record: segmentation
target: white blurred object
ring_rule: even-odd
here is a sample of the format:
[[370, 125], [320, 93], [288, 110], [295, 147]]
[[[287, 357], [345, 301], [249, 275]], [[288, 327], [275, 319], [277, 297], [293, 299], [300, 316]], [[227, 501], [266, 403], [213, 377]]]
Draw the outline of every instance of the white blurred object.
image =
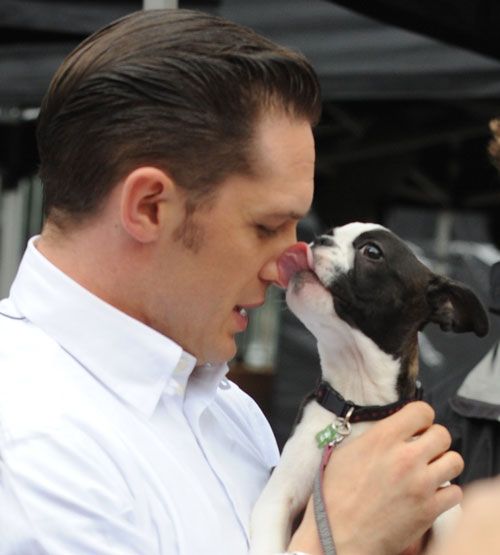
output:
[[178, 0], [143, 0], [143, 9], [146, 10], [156, 9], [169, 8], [174, 9], [178, 7]]
[[270, 287], [267, 292], [265, 304], [257, 309], [253, 310], [250, 316], [249, 325], [247, 332], [246, 344], [243, 355], [243, 361], [246, 367], [253, 371], [260, 373], [268, 373], [273, 371], [276, 360], [278, 341], [279, 323], [280, 309], [282, 305], [281, 292], [275, 287]]
[[444, 363], [444, 355], [435, 348], [427, 336], [423, 333], [419, 333], [419, 353], [422, 360], [428, 367], [432, 368], [437, 367], [441, 367]]

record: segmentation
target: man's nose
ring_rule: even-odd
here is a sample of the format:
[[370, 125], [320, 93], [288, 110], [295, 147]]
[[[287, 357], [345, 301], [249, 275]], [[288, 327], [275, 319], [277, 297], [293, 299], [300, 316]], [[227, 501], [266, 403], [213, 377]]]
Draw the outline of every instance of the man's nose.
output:
[[260, 279], [270, 284], [278, 285], [278, 286], [282, 287], [280, 280], [279, 270], [278, 263], [278, 257], [274, 257], [266, 262], [262, 268], [259, 275]]
[[276, 250], [274, 255], [264, 264], [259, 273], [260, 279], [266, 282], [270, 285], [273, 284], [286, 289], [286, 284], [283, 284], [281, 279], [278, 260], [285, 251], [297, 242], [297, 227], [294, 223], [281, 238], [281, 249], [276, 244]]

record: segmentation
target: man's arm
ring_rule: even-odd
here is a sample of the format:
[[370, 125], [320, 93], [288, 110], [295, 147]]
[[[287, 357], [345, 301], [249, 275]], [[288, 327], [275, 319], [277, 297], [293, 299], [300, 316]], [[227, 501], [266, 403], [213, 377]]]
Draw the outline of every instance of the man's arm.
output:
[[[22, 553], [25, 545], [37, 545], [39, 550], [32, 553], [49, 553], [53, 555], [152, 555], [160, 551], [153, 531], [142, 525], [144, 520], [119, 469], [103, 449], [79, 429], [66, 429], [37, 434], [4, 446], [2, 472], [9, 481], [9, 499], [0, 508], [1, 513], [13, 510], [22, 511], [29, 526], [22, 526], [7, 544], [0, 542], [0, 555], [18, 555]], [[175, 553], [175, 538], [171, 537], [174, 544], [169, 552]]]
[[47, 555], [47, 553], [34, 536], [32, 532], [32, 526], [13, 490], [9, 473], [0, 454], [0, 554], [25, 555]]
[[[377, 424], [363, 435], [334, 452], [325, 472], [323, 487], [326, 507], [337, 549], [339, 555], [396, 555], [415, 542], [428, 530], [437, 516], [449, 508], [460, 502], [462, 495], [460, 488], [453, 486], [440, 489], [441, 484], [456, 477], [463, 470], [463, 461], [457, 453], [448, 451], [451, 441], [449, 433], [441, 426], [433, 424], [434, 413], [430, 406], [422, 402], [416, 402], [408, 405], [394, 415]], [[322, 553], [317, 533], [312, 506], [310, 501], [303, 520], [292, 539], [288, 551], [301, 551], [314, 555]]]

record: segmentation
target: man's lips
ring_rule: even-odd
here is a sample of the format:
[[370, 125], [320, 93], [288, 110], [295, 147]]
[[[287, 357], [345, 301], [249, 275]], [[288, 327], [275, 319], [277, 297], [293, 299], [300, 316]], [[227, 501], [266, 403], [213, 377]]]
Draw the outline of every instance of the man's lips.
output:
[[233, 310], [234, 319], [237, 327], [237, 331], [240, 332], [245, 331], [248, 325], [249, 319], [248, 315], [245, 308], [239, 306], [235, 306]]
[[256, 303], [250, 304], [240, 305], [236, 305], [233, 309], [234, 316], [236, 320], [238, 331], [244, 331], [248, 325], [249, 320], [249, 316], [247, 311], [261, 306], [264, 304], [264, 300]]
[[249, 310], [261, 307], [264, 303], [265, 301], [263, 300], [261, 301], [250, 304], [238, 305], [235, 306], [233, 310], [240, 312], [246, 312]]
[[298, 242], [290, 247], [282, 253], [278, 260], [279, 279], [279, 283], [283, 288], [287, 288], [291, 277], [298, 272], [306, 270], [313, 271], [313, 259], [310, 247], [304, 242]]

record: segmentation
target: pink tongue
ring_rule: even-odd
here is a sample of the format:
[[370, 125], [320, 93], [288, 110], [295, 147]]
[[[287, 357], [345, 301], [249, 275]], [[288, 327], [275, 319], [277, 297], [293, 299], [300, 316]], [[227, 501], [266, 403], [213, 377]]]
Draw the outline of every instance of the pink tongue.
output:
[[309, 246], [304, 242], [298, 242], [286, 250], [278, 259], [279, 278], [281, 287], [286, 288], [292, 276], [299, 271], [312, 269], [310, 261], [312, 257], [311, 255]]

